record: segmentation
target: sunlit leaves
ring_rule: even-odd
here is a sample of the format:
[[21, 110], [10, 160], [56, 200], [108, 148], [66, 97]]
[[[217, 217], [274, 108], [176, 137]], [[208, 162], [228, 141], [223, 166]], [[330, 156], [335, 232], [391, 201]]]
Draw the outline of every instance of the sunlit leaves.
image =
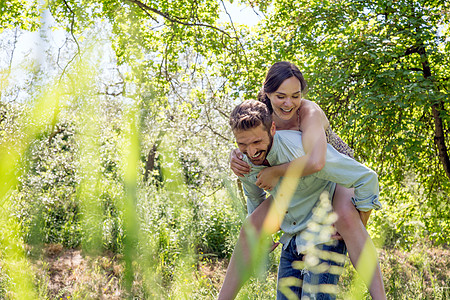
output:
[[39, 24], [40, 11], [37, 0], [5, 0], [0, 2], [0, 34], [4, 29], [9, 28], [19, 27], [27, 30], [35, 30], [38, 28]]

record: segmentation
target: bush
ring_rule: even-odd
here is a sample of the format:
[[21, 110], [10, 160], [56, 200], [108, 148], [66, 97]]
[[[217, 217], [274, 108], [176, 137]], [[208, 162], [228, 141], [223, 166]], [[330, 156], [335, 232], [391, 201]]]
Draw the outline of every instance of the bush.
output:
[[[43, 135], [31, 145], [24, 160], [24, 169], [15, 197], [17, 214], [21, 222], [26, 241], [32, 244], [53, 243], [61, 244], [67, 247], [78, 247], [82, 242], [83, 232], [80, 213], [80, 205], [85, 195], [79, 193], [81, 178], [77, 136], [73, 124], [65, 123], [57, 126], [55, 131]], [[113, 144], [113, 139], [107, 139], [100, 146], [100, 163], [98, 172], [99, 176], [99, 183], [91, 195], [98, 196], [97, 200], [101, 202], [102, 212], [99, 222], [104, 224], [101, 229], [103, 233], [103, 248], [117, 253], [121, 251], [123, 236], [121, 216], [118, 211], [116, 202], [123, 197], [123, 189], [120, 179], [116, 145]]]
[[224, 203], [215, 197], [212, 199], [208, 201], [207, 200], [202, 213], [204, 217], [200, 222], [199, 228], [198, 228], [200, 236], [200, 242], [199, 247], [203, 253], [207, 253], [217, 255], [218, 258], [230, 258], [237, 237], [241, 226], [241, 221], [234, 211], [228, 204]]
[[76, 188], [78, 179], [76, 175], [77, 164], [74, 158], [75, 148], [74, 131], [72, 127], [66, 124], [60, 126], [57, 131], [42, 136], [32, 144], [28, 151], [28, 156], [24, 158], [26, 163], [17, 194], [18, 213], [25, 233], [26, 241], [33, 243], [59, 243], [69, 247], [75, 247], [79, 245], [81, 240], [79, 217], [78, 200], [76, 196]]

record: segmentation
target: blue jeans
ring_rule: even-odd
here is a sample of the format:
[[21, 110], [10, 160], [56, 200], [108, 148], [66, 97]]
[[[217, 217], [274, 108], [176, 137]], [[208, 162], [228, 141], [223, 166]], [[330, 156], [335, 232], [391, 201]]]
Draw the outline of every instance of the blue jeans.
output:
[[[336, 267], [331, 273], [329, 267], [321, 264], [325, 263], [330, 266], [334, 266], [343, 267], [345, 262], [341, 261], [337, 262], [333, 259], [327, 258], [323, 259], [319, 258], [319, 265], [325, 266], [326, 271], [321, 273], [314, 273], [314, 270], [310, 270], [302, 269], [301, 262], [299, 267], [297, 264], [303, 260], [304, 255], [297, 253], [295, 240], [295, 236], [291, 240], [285, 250], [283, 249], [281, 254], [278, 273], [277, 300], [294, 299], [329, 300], [336, 299], [336, 293], [331, 290], [336, 287], [339, 280], [340, 273], [336, 274]], [[317, 247], [321, 250], [338, 253], [346, 256], [346, 248], [345, 244], [342, 240], [330, 245], [318, 245]], [[303, 288], [309, 285], [313, 288]]]

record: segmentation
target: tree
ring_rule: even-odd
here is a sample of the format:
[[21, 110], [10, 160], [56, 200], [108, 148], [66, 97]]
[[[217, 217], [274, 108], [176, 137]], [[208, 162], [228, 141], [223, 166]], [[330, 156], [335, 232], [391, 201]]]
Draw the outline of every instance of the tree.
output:
[[372, 166], [379, 173], [387, 202], [397, 206], [399, 192], [406, 186], [420, 185], [414, 191], [420, 195], [420, 204], [425, 204], [420, 219], [427, 224], [424, 211], [431, 210], [433, 215], [445, 223], [432, 228], [433, 233], [440, 231], [440, 226], [448, 227], [448, 208], [450, 201], [446, 195], [449, 191], [448, 126], [450, 118], [447, 112], [450, 104], [449, 89], [450, 46], [448, 35], [450, 17], [448, 13], [449, 3], [445, 1], [415, 1], [410, 0], [392, 1], [276, 1], [272, 3], [274, 9], [260, 29], [260, 35], [271, 41], [262, 51], [276, 53], [274, 58], [294, 61], [302, 68], [310, 83], [309, 97], [320, 104], [332, 122], [332, 126], [354, 149], [359, 159]]

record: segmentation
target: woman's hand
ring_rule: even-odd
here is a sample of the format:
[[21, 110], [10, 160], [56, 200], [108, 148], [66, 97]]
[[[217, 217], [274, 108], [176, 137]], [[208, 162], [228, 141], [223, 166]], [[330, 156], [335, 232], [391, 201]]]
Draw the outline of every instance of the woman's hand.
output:
[[257, 180], [255, 183], [258, 187], [262, 188], [262, 189], [270, 191], [276, 186], [280, 179], [280, 176], [278, 170], [278, 166], [272, 166], [274, 167], [269, 167], [265, 168], [259, 172], [257, 176]]
[[242, 177], [246, 174], [250, 172], [250, 167], [246, 162], [242, 160], [243, 155], [240, 151], [239, 149], [235, 149], [231, 151], [230, 156], [230, 167], [231, 169], [237, 176]]

